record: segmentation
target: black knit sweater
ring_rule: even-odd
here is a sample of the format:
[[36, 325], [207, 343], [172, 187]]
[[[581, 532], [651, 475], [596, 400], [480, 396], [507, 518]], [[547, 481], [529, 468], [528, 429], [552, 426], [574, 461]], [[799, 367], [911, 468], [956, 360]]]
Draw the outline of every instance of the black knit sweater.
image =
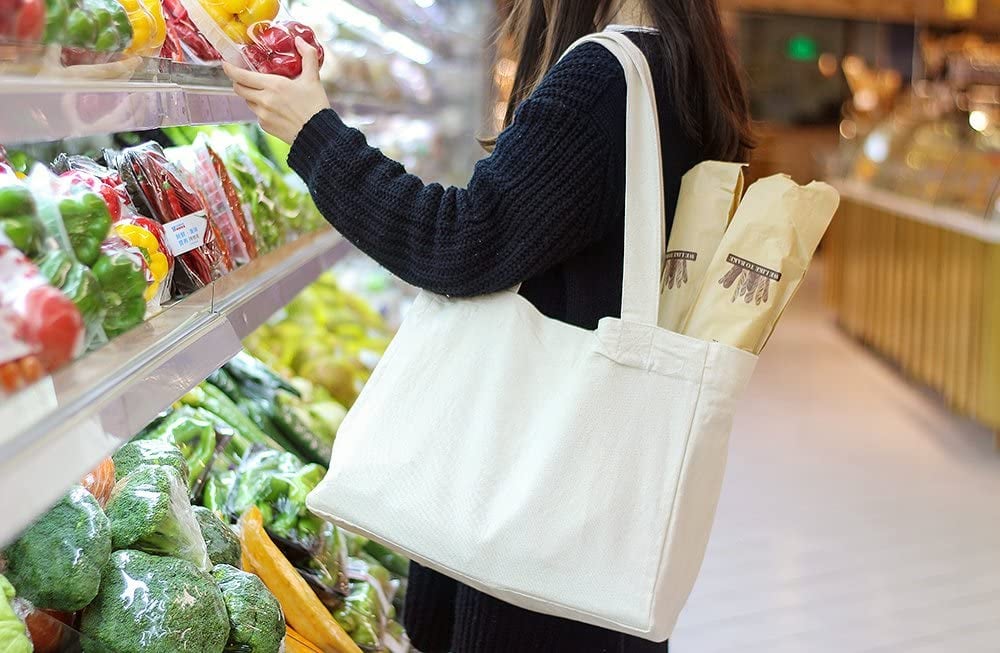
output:
[[[500, 135], [494, 153], [478, 163], [466, 190], [425, 183], [369, 145], [361, 133], [345, 126], [333, 110], [321, 111], [306, 124], [290, 150], [289, 163], [307, 183], [320, 210], [340, 233], [392, 272], [411, 284], [442, 294], [468, 296], [491, 293], [522, 283], [521, 294], [546, 315], [583, 328], [595, 328], [601, 317], [620, 315], [624, 228], [625, 78], [618, 60], [599, 44], [584, 44], [552, 68], [536, 91], [517, 110], [513, 124]], [[425, 653], [662, 653], [667, 647], [568, 621], [534, 614], [508, 605], [414, 564], [407, 596], [405, 622], [415, 646]], [[654, 36], [633, 31], [630, 36], [647, 54], [656, 80], [669, 228], [682, 175], [705, 157], [681, 127], [661, 79], [666, 69], [653, 53]]]

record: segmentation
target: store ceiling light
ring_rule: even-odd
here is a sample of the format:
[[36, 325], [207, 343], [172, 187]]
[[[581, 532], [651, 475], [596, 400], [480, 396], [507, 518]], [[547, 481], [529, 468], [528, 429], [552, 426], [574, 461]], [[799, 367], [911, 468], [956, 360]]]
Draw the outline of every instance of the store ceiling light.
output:
[[986, 131], [990, 124], [990, 117], [985, 111], [975, 110], [969, 113], [969, 125], [975, 130], [981, 132]]

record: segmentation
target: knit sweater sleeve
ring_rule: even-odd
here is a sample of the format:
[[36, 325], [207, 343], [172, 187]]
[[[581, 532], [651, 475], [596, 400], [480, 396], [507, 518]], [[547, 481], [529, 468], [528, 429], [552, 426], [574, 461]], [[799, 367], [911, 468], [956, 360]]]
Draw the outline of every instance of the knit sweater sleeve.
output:
[[425, 183], [371, 146], [360, 132], [345, 125], [333, 110], [322, 110], [305, 125], [290, 150], [289, 164], [306, 181], [321, 212], [341, 234], [396, 275], [414, 285], [447, 295], [466, 296], [496, 292], [527, 280], [562, 261], [599, 239], [605, 230], [604, 200], [612, 151], [608, 129], [590, 109], [598, 104], [614, 75], [594, 75], [593, 59], [573, 53], [551, 71], [539, 89], [519, 107], [513, 124], [500, 135], [494, 153], [477, 164], [466, 189]]

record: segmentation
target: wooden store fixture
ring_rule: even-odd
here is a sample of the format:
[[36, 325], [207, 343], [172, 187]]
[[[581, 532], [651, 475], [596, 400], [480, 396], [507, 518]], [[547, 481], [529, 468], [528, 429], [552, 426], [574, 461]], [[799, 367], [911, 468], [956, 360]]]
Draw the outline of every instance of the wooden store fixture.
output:
[[907, 375], [941, 393], [953, 409], [992, 428], [1000, 449], [1000, 225], [963, 211], [949, 209], [856, 182], [836, 182], [843, 201], [825, 242], [827, 269], [827, 297], [844, 329], [895, 363]]

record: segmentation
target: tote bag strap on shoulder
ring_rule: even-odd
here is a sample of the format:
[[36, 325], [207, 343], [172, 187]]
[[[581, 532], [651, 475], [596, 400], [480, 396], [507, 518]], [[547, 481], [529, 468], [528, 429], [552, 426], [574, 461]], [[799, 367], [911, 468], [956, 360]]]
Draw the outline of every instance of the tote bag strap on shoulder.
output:
[[567, 53], [583, 43], [594, 42], [603, 46], [616, 56], [624, 69], [627, 88], [626, 112], [625, 231], [622, 303], [621, 316], [623, 321], [657, 326], [659, 311], [661, 270], [665, 245], [665, 207], [660, 134], [654, 87], [648, 63], [640, 49], [622, 32], [607, 31], [582, 37], [567, 49]]

